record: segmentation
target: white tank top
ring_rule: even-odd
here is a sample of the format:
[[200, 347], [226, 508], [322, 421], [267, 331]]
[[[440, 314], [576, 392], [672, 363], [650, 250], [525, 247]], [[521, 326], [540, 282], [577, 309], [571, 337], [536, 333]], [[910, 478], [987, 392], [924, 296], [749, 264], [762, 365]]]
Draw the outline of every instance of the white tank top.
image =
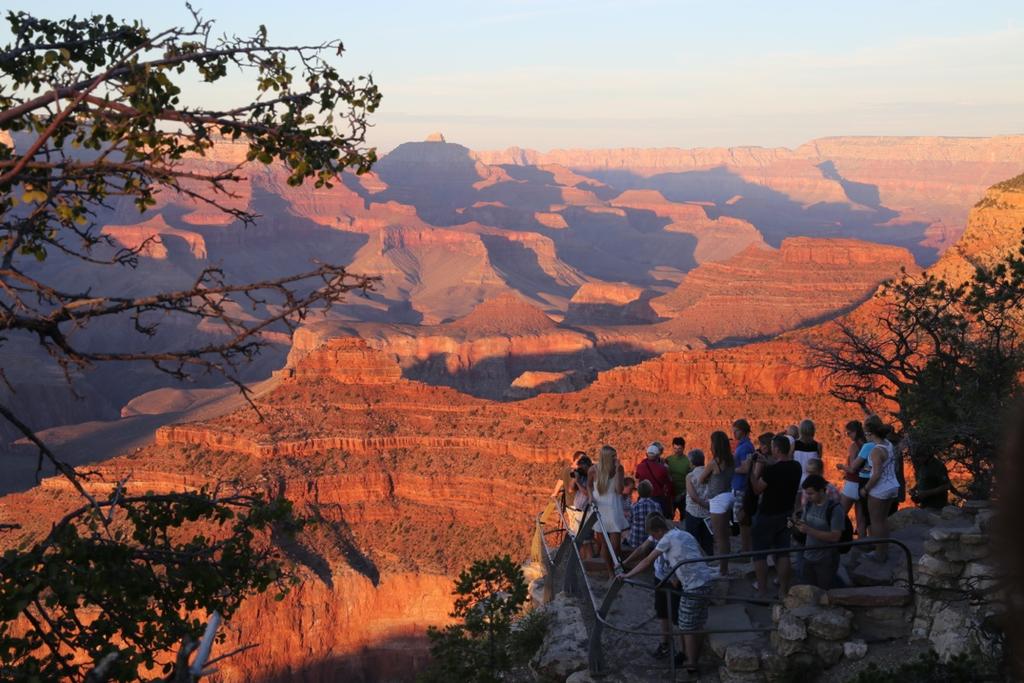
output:
[[895, 472], [895, 459], [894, 447], [892, 443], [887, 440], [878, 445], [884, 448], [886, 452], [886, 456], [882, 464], [878, 481], [875, 487], [875, 491], [880, 492], [898, 491], [900, 485]]

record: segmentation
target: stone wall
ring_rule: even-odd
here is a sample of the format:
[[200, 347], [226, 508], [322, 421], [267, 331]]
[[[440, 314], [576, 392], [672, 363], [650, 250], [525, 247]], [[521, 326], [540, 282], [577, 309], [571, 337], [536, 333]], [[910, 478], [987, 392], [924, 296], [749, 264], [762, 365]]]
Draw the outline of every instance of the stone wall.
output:
[[913, 626], [914, 637], [928, 640], [935, 651], [943, 659], [966, 653], [978, 653], [990, 656], [999, 656], [1000, 634], [993, 628], [995, 620], [1005, 611], [1005, 602], [998, 570], [990, 558], [991, 550], [989, 529], [995, 514], [986, 504], [972, 504], [961, 511], [956, 508], [945, 508], [943, 517], [958, 524], [933, 528], [924, 544], [925, 552], [917, 563], [916, 617]]

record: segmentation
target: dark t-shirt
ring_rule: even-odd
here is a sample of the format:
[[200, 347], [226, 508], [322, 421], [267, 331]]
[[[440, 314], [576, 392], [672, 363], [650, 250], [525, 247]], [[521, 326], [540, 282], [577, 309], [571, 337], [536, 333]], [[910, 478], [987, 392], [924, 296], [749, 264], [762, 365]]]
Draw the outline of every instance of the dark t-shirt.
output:
[[[948, 472], [944, 464], [936, 458], [931, 458], [915, 470], [917, 490], [928, 490], [949, 484]], [[941, 508], [948, 504], [948, 490], [943, 492], [919, 499], [918, 503], [921, 507], [932, 508]]]
[[761, 497], [761, 501], [758, 513], [768, 515], [788, 514], [793, 512], [798, 490], [802, 476], [802, 468], [798, 462], [791, 460], [785, 460], [766, 467], [763, 478], [767, 486]]

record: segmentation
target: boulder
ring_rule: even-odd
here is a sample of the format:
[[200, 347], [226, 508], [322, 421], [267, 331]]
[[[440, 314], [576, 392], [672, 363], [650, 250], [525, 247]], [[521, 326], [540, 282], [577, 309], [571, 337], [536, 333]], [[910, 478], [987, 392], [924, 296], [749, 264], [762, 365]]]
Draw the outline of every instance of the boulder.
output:
[[588, 668], [588, 654], [587, 649], [588, 635], [581, 610], [575, 600], [561, 593], [543, 609], [551, 616], [548, 631], [541, 646], [529, 664], [538, 681], [563, 682], [571, 674]]
[[889, 517], [889, 526], [891, 533], [910, 526], [917, 525], [932, 526], [937, 521], [938, 516], [931, 512], [920, 508], [905, 508], [898, 511]]
[[769, 649], [765, 649], [760, 652], [760, 665], [762, 670], [769, 675], [780, 675], [787, 673], [787, 661], [785, 657]]
[[860, 586], [891, 585], [893, 583], [894, 573], [892, 568], [888, 565], [863, 557], [859, 563], [850, 571], [850, 577], [855, 585]]
[[844, 653], [844, 648], [843, 643], [815, 638], [813, 638], [808, 641], [810, 651], [817, 655], [825, 668], [830, 668], [839, 662]]
[[765, 677], [759, 672], [735, 672], [730, 670], [725, 666], [719, 667], [719, 680], [723, 683], [764, 683]]
[[865, 607], [902, 606], [910, 603], [911, 595], [907, 589], [895, 586], [864, 586], [833, 589], [828, 591], [828, 600], [830, 605], [846, 607]]
[[777, 654], [783, 657], [789, 658], [795, 654], [806, 651], [805, 639], [793, 640], [785, 639], [776, 632], [772, 632], [770, 636], [771, 644]]
[[966, 590], [975, 591], [987, 593], [997, 589], [999, 585], [999, 576], [997, 568], [990, 564], [979, 562], [971, 562], [966, 564], [960, 578], [960, 586]]
[[906, 637], [911, 634], [913, 622], [913, 609], [909, 607], [891, 606], [881, 606], [855, 610], [854, 615], [854, 628], [858, 635], [868, 642], [875, 642]]
[[955, 578], [959, 576], [963, 570], [964, 566], [962, 562], [950, 562], [939, 558], [930, 554], [924, 554], [919, 560], [917, 564], [917, 568], [920, 573], [941, 578]]
[[971, 562], [987, 558], [991, 553], [991, 548], [987, 543], [983, 544], [970, 543], [964, 540], [968, 535], [961, 537], [961, 542], [945, 549], [944, 552], [945, 559], [955, 562]]
[[731, 672], [751, 672], [758, 671], [760, 667], [760, 659], [757, 651], [748, 645], [741, 643], [736, 643], [729, 646], [726, 650], [724, 659], [726, 668]]
[[792, 586], [786, 596], [783, 603], [786, 608], [790, 609], [794, 609], [802, 607], [824, 605], [828, 604], [827, 599], [826, 592], [819, 587], [805, 584]]
[[941, 526], [933, 528], [929, 531], [929, 537], [933, 540], [941, 542], [948, 541], [958, 541], [963, 534], [972, 534], [978, 531], [977, 527], [972, 526]]
[[957, 655], [962, 654], [976, 647], [977, 643], [976, 639], [972, 634], [971, 619], [964, 609], [954, 606], [950, 606], [937, 612], [933, 620], [928, 638], [933, 648], [943, 661], [947, 661]]
[[807, 628], [804, 622], [788, 612], [783, 614], [778, 622], [776, 630], [780, 638], [792, 641], [803, 641], [807, 636]]
[[849, 637], [852, 627], [853, 613], [841, 608], [830, 608], [821, 611], [811, 617], [807, 624], [807, 632], [813, 635], [826, 640], [843, 640]]
[[565, 679], [565, 683], [627, 683], [627, 679], [619, 675], [610, 673], [595, 677], [587, 670], [579, 671], [572, 674]]
[[995, 510], [985, 510], [978, 512], [975, 518], [976, 526], [984, 533], [989, 532], [997, 514]]
[[866, 656], [868, 650], [868, 646], [866, 642], [862, 640], [854, 640], [843, 643], [843, 654], [845, 658], [852, 660], [858, 660]]

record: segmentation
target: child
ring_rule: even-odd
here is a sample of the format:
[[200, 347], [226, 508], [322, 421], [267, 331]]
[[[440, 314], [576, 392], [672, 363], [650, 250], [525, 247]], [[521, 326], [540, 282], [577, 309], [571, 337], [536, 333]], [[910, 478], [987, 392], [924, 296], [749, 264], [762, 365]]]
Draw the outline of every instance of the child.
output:
[[[684, 632], [681, 637], [683, 651], [676, 655], [676, 666], [685, 666], [691, 676], [698, 672], [699, 653], [702, 636], [692, 633], [704, 628], [707, 620], [711, 593], [711, 570], [704, 562], [695, 562], [676, 567], [680, 561], [703, 558], [699, 544], [692, 535], [673, 526], [661, 515], [653, 514], [647, 517], [646, 528], [650, 536], [625, 562], [629, 563], [640, 557], [645, 557], [627, 574], [618, 574], [622, 578], [631, 578], [643, 572], [653, 564], [655, 568], [655, 576], [659, 581], [668, 576], [672, 568], [677, 567], [669, 583], [677, 589], [681, 589], [683, 594], [677, 602], [672, 594], [665, 591], [657, 591], [655, 595], [656, 614], [662, 621], [662, 628], [666, 638], [670, 638], [671, 629], [668, 620], [669, 612]], [[668, 651], [667, 642], [663, 642], [656, 655]]]
[[[823, 477], [824, 466], [822, 460], [817, 458], [811, 458], [806, 461], [805, 472], [806, 476], [815, 475]], [[837, 488], [832, 483], [828, 483], [825, 491], [827, 502], [832, 503], [840, 503], [840, 494]], [[801, 494], [800, 510], [808, 504], [808, 493], [806, 489], [802, 489]]]
[[636, 483], [634, 477], [625, 477], [623, 480], [622, 501], [622, 505], [625, 516], [628, 523], [632, 522], [633, 495], [636, 488]]
[[630, 514], [631, 522], [628, 535], [625, 540], [626, 544], [632, 548], [639, 548], [648, 536], [646, 528], [646, 520], [650, 514], [661, 514], [661, 508], [657, 501], [652, 498], [653, 488], [649, 481], [643, 479], [637, 487], [638, 499], [632, 506]]

